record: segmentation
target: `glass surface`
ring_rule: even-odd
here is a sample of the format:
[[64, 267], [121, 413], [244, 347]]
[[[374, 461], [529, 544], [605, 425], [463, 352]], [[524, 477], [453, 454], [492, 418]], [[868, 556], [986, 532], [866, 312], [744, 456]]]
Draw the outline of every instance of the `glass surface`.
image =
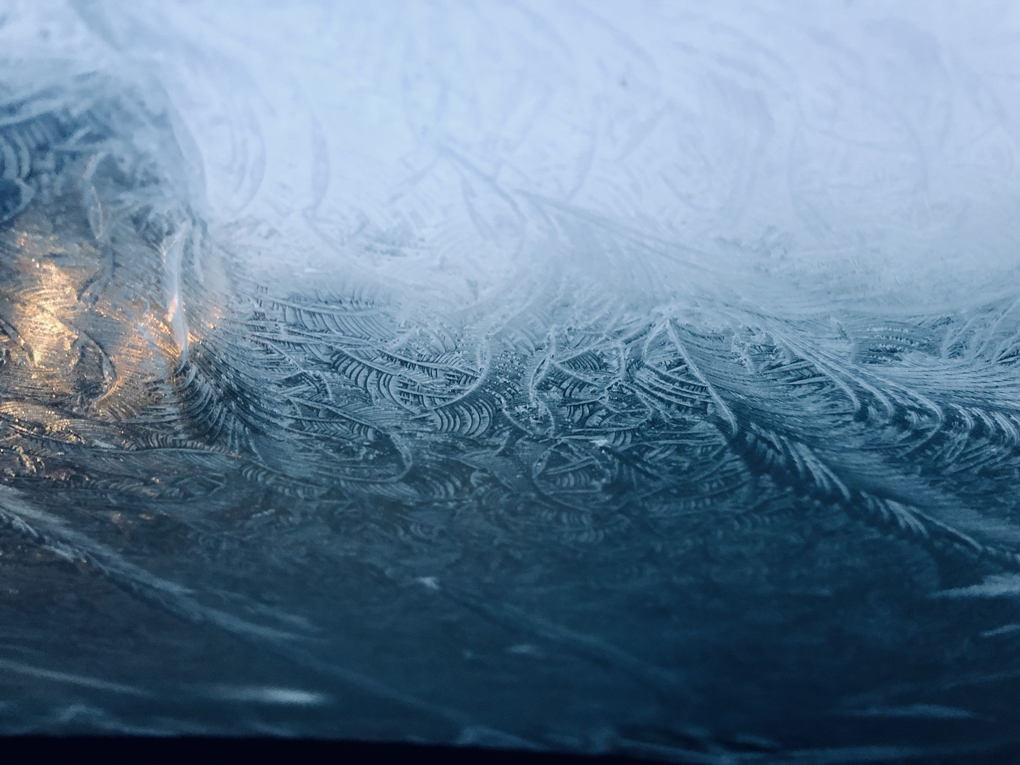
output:
[[779, 759], [832, 763], [964, 755], [1012, 740], [1020, 729], [1020, 175], [1020, 5], [961, 3], [7, 3], [0, 33], [0, 732], [326, 736], [598, 752], [706, 763]]

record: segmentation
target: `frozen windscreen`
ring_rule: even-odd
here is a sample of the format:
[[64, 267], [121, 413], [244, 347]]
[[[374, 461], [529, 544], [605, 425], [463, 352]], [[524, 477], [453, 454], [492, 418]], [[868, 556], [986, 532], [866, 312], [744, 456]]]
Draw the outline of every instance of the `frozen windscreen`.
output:
[[0, 733], [272, 735], [458, 744], [721, 763], [890, 761], [971, 755], [1017, 736], [1016, 678], [1020, 672], [1020, 175], [1020, 14], [1013, 4], [917, 3], [13, 3], [0, 20]]

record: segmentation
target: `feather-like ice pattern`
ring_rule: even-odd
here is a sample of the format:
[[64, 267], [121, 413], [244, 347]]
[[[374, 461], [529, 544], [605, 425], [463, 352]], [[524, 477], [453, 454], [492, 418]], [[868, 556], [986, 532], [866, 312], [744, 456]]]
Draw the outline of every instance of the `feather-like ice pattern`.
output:
[[56, 3], [47, 11], [12, 6], [0, 26], [0, 251], [0, 660], [4, 731], [264, 732], [618, 753], [685, 762], [904, 760], [975, 753], [1015, 738], [1016, 583], [1020, 570], [1020, 296], [1015, 259], [1015, 49], [974, 39], [1017, 22], [995, 10], [898, 11], [895, 19], [863, 9], [644, 8], [519, 5], [356, 9], [315, 3], [289, 9]]

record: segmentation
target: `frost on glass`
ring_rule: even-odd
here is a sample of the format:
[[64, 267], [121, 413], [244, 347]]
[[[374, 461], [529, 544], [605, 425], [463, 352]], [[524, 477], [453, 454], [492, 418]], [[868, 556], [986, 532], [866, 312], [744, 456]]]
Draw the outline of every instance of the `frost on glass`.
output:
[[277, 734], [447, 742], [720, 762], [787, 756], [824, 763], [967, 752], [1016, 736], [1020, 574], [1020, 231], [1015, 224], [1019, 54], [1012, 6], [842, 7], [468, 6], [97, 4], [8, 5], [0, 38], [0, 732]]

